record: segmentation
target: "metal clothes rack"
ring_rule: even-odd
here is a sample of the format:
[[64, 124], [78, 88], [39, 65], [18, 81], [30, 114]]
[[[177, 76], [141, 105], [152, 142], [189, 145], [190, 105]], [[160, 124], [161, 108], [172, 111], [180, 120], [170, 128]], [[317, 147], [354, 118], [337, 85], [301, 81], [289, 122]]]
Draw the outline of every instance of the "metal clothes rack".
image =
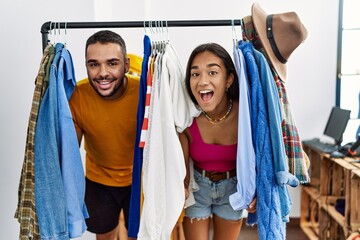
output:
[[46, 22], [42, 25], [41, 29], [42, 39], [42, 46], [44, 50], [48, 43], [48, 37], [49, 31], [56, 29], [64, 29], [101, 28], [143, 28], [147, 26], [153, 26], [152, 24], [155, 22], [160, 23], [161, 26], [174, 27], [201, 27], [220, 26], [224, 26], [241, 25], [241, 20], [177, 20], [165, 21], [133, 21], [111, 22], [50, 22]]

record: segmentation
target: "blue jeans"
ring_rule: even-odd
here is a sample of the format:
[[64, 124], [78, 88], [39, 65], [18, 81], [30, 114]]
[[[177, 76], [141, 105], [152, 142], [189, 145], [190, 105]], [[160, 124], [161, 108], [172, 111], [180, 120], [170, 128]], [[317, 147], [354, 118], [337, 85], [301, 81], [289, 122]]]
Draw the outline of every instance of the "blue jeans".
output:
[[185, 216], [194, 219], [206, 219], [214, 214], [223, 219], [228, 220], [238, 220], [242, 218], [242, 210], [236, 211], [232, 208], [229, 202], [229, 196], [235, 192], [236, 192], [237, 180], [236, 176], [228, 179], [217, 181], [219, 182], [213, 182], [206, 177], [204, 177], [198, 172], [194, 169], [194, 178], [197, 183], [199, 187], [198, 191], [193, 193], [196, 203], [193, 205], [185, 209]]

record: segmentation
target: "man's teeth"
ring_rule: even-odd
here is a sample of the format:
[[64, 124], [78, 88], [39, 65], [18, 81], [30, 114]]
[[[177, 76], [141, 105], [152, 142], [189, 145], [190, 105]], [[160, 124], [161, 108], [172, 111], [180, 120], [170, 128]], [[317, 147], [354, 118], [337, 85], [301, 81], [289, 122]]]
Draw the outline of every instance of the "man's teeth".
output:
[[105, 85], [110, 83], [110, 81], [100, 81], [98, 82], [102, 85]]

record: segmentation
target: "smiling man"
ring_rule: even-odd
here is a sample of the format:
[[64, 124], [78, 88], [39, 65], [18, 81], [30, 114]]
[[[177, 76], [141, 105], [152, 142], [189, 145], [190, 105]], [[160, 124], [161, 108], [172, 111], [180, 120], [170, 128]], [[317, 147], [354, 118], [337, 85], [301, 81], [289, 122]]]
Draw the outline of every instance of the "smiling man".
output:
[[89, 231], [96, 234], [96, 240], [109, 239], [114, 240], [119, 238], [119, 218], [121, 210], [123, 210], [127, 228], [131, 190], [131, 183], [134, 145], [136, 133], [136, 117], [137, 111], [139, 82], [137, 77], [127, 74], [130, 66], [130, 61], [126, 54], [126, 46], [124, 40], [115, 32], [104, 30], [96, 33], [89, 37], [86, 43], [85, 53], [88, 78], [78, 82], [74, 92], [69, 102], [80, 147], [83, 136], [86, 155], [86, 185], [85, 202], [89, 213], [89, 217], [86, 222]]

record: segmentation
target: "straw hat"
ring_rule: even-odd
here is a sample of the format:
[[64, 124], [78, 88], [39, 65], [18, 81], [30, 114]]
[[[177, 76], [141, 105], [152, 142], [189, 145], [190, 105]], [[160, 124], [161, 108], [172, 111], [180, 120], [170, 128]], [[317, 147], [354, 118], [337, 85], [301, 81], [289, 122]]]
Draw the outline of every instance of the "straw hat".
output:
[[255, 28], [260, 38], [262, 44], [266, 52], [271, 63], [282, 80], [286, 80], [287, 76], [287, 68], [286, 63], [294, 50], [303, 42], [304, 42], [307, 36], [307, 30], [300, 20], [298, 16], [295, 12], [289, 12], [269, 15], [262, 9], [258, 3], [254, 3], [252, 6], [252, 20]]

